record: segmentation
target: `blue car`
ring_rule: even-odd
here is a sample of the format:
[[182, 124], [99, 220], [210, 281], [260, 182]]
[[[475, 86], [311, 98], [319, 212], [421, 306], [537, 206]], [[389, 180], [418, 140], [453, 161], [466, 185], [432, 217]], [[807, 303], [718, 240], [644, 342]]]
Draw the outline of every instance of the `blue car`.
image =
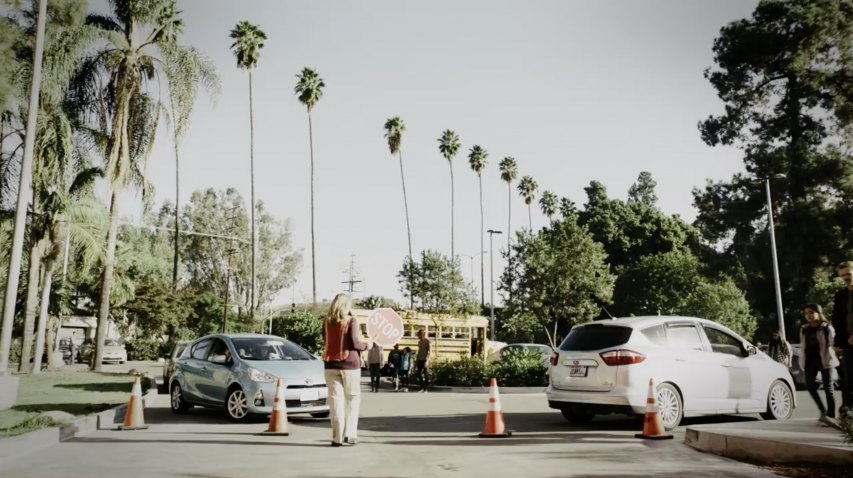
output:
[[217, 334], [204, 337], [191, 342], [176, 361], [175, 368], [169, 382], [171, 410], [177, 414], [186, 413], [192, 406], [200, 406], [224, 409], [232, 420], [242, 421], [252, 414], [271, 414], [277, 379], [281, 378], [285, 389], [285, 403], [288, 414], [308, 414], [317, 418], [329, 417], [329, 409], [327, 404], [328, 390], [325, 383], [323, 362], [291, 341], [277, 336], [254, 334]]

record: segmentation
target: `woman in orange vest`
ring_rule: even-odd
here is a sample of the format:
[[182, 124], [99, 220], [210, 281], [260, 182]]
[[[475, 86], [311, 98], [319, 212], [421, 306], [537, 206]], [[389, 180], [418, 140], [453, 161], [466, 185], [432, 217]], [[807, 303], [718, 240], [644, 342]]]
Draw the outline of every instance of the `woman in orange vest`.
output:
[[357, 444], [357, 433], [360, 399], [360, 382], [361, 376], [359, 352], [369, 349], [371, 345], [370, 341], [360, 341], [358, 324], [351, 312], [351, 299], [347, 294], [339, 293], [332, 302], [323, 326], [324, 346], [323, 356], [331, 419], [332, 435], [331, 447], [340, 447], [345, 442], [352, 445]]

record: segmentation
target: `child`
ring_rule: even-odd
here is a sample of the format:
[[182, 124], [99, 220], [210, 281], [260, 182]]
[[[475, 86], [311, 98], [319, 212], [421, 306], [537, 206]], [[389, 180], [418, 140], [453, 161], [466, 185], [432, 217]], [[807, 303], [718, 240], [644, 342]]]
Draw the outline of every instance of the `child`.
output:
[[410, 347], [406, 347], [403, 351], [400, 356], [399, 376], [401, 388], [404, 392], [408, 392], [409, 382], [409, 372], [411, 368], [412, 352]]
[[[839, 365], [832, 346], [835, 334], [833, 326], [829, 324], [823, 313], [821, 305], [810, 304], [805, 306], [803, 310], [807, 323], [801, 327], [800, 335], [801, 347], [800, 368], [805, 371], [804, 379], [809, 393], [817, 405], [820, 412], [819, 422], [825, 425], [835, 427], [839, 426], [835, 419], [835, 405], [831, 375], [831, 370]], [[816, 380], [819, 373], [824, 387], [827, 403], [824, 405], [817, 391], [818, 387]]]

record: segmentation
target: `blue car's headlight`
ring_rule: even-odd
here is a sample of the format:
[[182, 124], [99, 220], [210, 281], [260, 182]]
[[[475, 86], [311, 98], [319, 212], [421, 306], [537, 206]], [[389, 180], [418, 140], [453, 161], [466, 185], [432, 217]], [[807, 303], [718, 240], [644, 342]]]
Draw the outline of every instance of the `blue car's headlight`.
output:
[[276, 381], [277, 377], [264, 371], [252, 368], [248, 368], [247, 373], [250, 380], [257, 382], [266, 383], [270, 383]]

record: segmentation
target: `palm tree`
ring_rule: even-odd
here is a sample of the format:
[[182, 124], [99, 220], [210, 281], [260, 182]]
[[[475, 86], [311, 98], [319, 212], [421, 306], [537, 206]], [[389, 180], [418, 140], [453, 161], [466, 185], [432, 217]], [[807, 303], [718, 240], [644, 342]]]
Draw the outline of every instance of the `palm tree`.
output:
[[[180, 239], [180, 175], [179, 144], [189, 123], [189, 118], [193, 110], [199, 86], [203, 87], [210, 93], [213, 100], [217, 98], [220, 88], [220, 82], [212, 62], [200, 52], [193, 47], [172, 49], [168, 50], [169, 54], [173, 56], [173, 60], [166, 64], [165, 72], [170, 84], [169, 95], [172, 122], [173, 142], [175, 157], [175, 194], [174, 243], [172, 285], [173, 292], [177, 290]], [[182, 78], [193, 79], [189, 82], [182, 82]]]
[[316, 277], [315, 248], [314, 192], [314, 168], [313, 135], [311, 111], [322, 96], [325, 84], [316, 71], [306, 66], [298, 76], [297, 74], [298, 81], [294, 90], [297, 95], [300, 102], [305, 105], [308, 113], [310, 156], [310, 211], [312, 278], [312, 293], [313, 303], [317, 304]]
[[[484, 220], [483, 205], [482, 182], [482, 173], [487, 163], [486, 160], [488, 156], [488, 152], [478, 145], [474, 145], [469, 152], [469, 164], [472, 170], [477, 174], [479, 182], [480, 214], [481, 236], [480, 247], [480, 251], [484, 251]], [[484, 284], [484, 261], [481, 259], [481, 307], [485, 307], [484, 293], [485, 289]]]
[[531, 176], [524, 176], [520, 181], [518, 185], [518, 191], [524, 199], [525, 203], [528, 207], [529, 219], [529, 230], [532, 235], [532, 218], [531, 203], [534, 201], [536, 192], [538, 186]]
[[501, 179], [507, 183], [508, 191], [508, 214], [507, 239], [507, 251], [508, 257], [511, 252], [511, 238], [512, 234], [511, 221], [511, 214], [512, 182], [517, 178], [518, 172], [516, 160], [512, 157], [505, 157], [499, 164], [499, 169], [501, 173]]
[[444, 131], [438, 140], [439, 144], [439, 150], [442, 155], [448, 162], [450, 171], [451, 187], [451, 260], [456, 262], [455, 249], [455, 222], [454, 218], [455, 206], [454, 181], [453, 172], [453, 164], [452, 162], [460, 147], [460, 143], [458, 135], [453, 131], [448, 129]]
[[553, 223], [553, 216], [556, 214], [558, 206], [558, 197], [553, 192], [545, 190], [539, 200], [539, 204], [542, 211], [544, 215], [546, 215], [551, 223]]
[[[403, 122], [399, 117], [396, 116], [387, 120], [384, 125], [385, 135], [391, 155], [397, 154], [399, 159], [404, 201], [408, 240], [408, 260], [411, 265], [414, 262], [413, 255], [409, 214], [405, 181], [401, 148], [402, 136], [405, 131], [405, 126]], [[413, 277], [409, 276], [410, 308], [414, 311]]]
[[[88, 18], [89, 23], [100, 28], [105, 45], [92, 61], [93, 68], [103, 71], [107, 84], [98, 94], [94, 105], [100, 114], [101, 135], [95, 140], [106, 155], [105, 176], [108, 184], [110, 200], [106, 252], [103, 269], [97, 328], [95, 357], [92, 361], [92, 370], [100, 371], [109, 317], [111, 292], [114, 281], [115, 257], [120, 200], [123, 191], [132, 184], [141, 189], [145, 205], [150, 204], [152, 189], [145, 176], [146, 164], [154, 141], [162, 105], [147, 89], [147, 82], [156, 79], [159, 73], [169, 71], [177, 72], [181, 69], [167, 66], [176, 61], [176, 52], [184, 48], [176, 44], [176, 36], [184, 27], [174, 0], [154, 0], [147, 2], [137, 2], [130, 0], [114, 0], [110, 2], [113, 17], [93, 15]], [[198, 79], [167, 76], [170, 88], [184, 88], [177, 83], [192, 83]]]
[[242, 68], [248, 71], [249, 86], [250, 142], [251, 208], [251, 277], [250, 308], [250, 318], [254, 320], [255, 298], [255, 282], [256, 278], [255, 265], [256, 248], [255, 217], [254, 158], [254, 144], [252, 82], [252, 72], [258, 62], [260, 51], [263, 47], [267, 36], [258, 26], [245, 21], [240, 21], [230, 33], [230, 38], [235, 39], [231, 46], [237, 59], [238, 68]]

